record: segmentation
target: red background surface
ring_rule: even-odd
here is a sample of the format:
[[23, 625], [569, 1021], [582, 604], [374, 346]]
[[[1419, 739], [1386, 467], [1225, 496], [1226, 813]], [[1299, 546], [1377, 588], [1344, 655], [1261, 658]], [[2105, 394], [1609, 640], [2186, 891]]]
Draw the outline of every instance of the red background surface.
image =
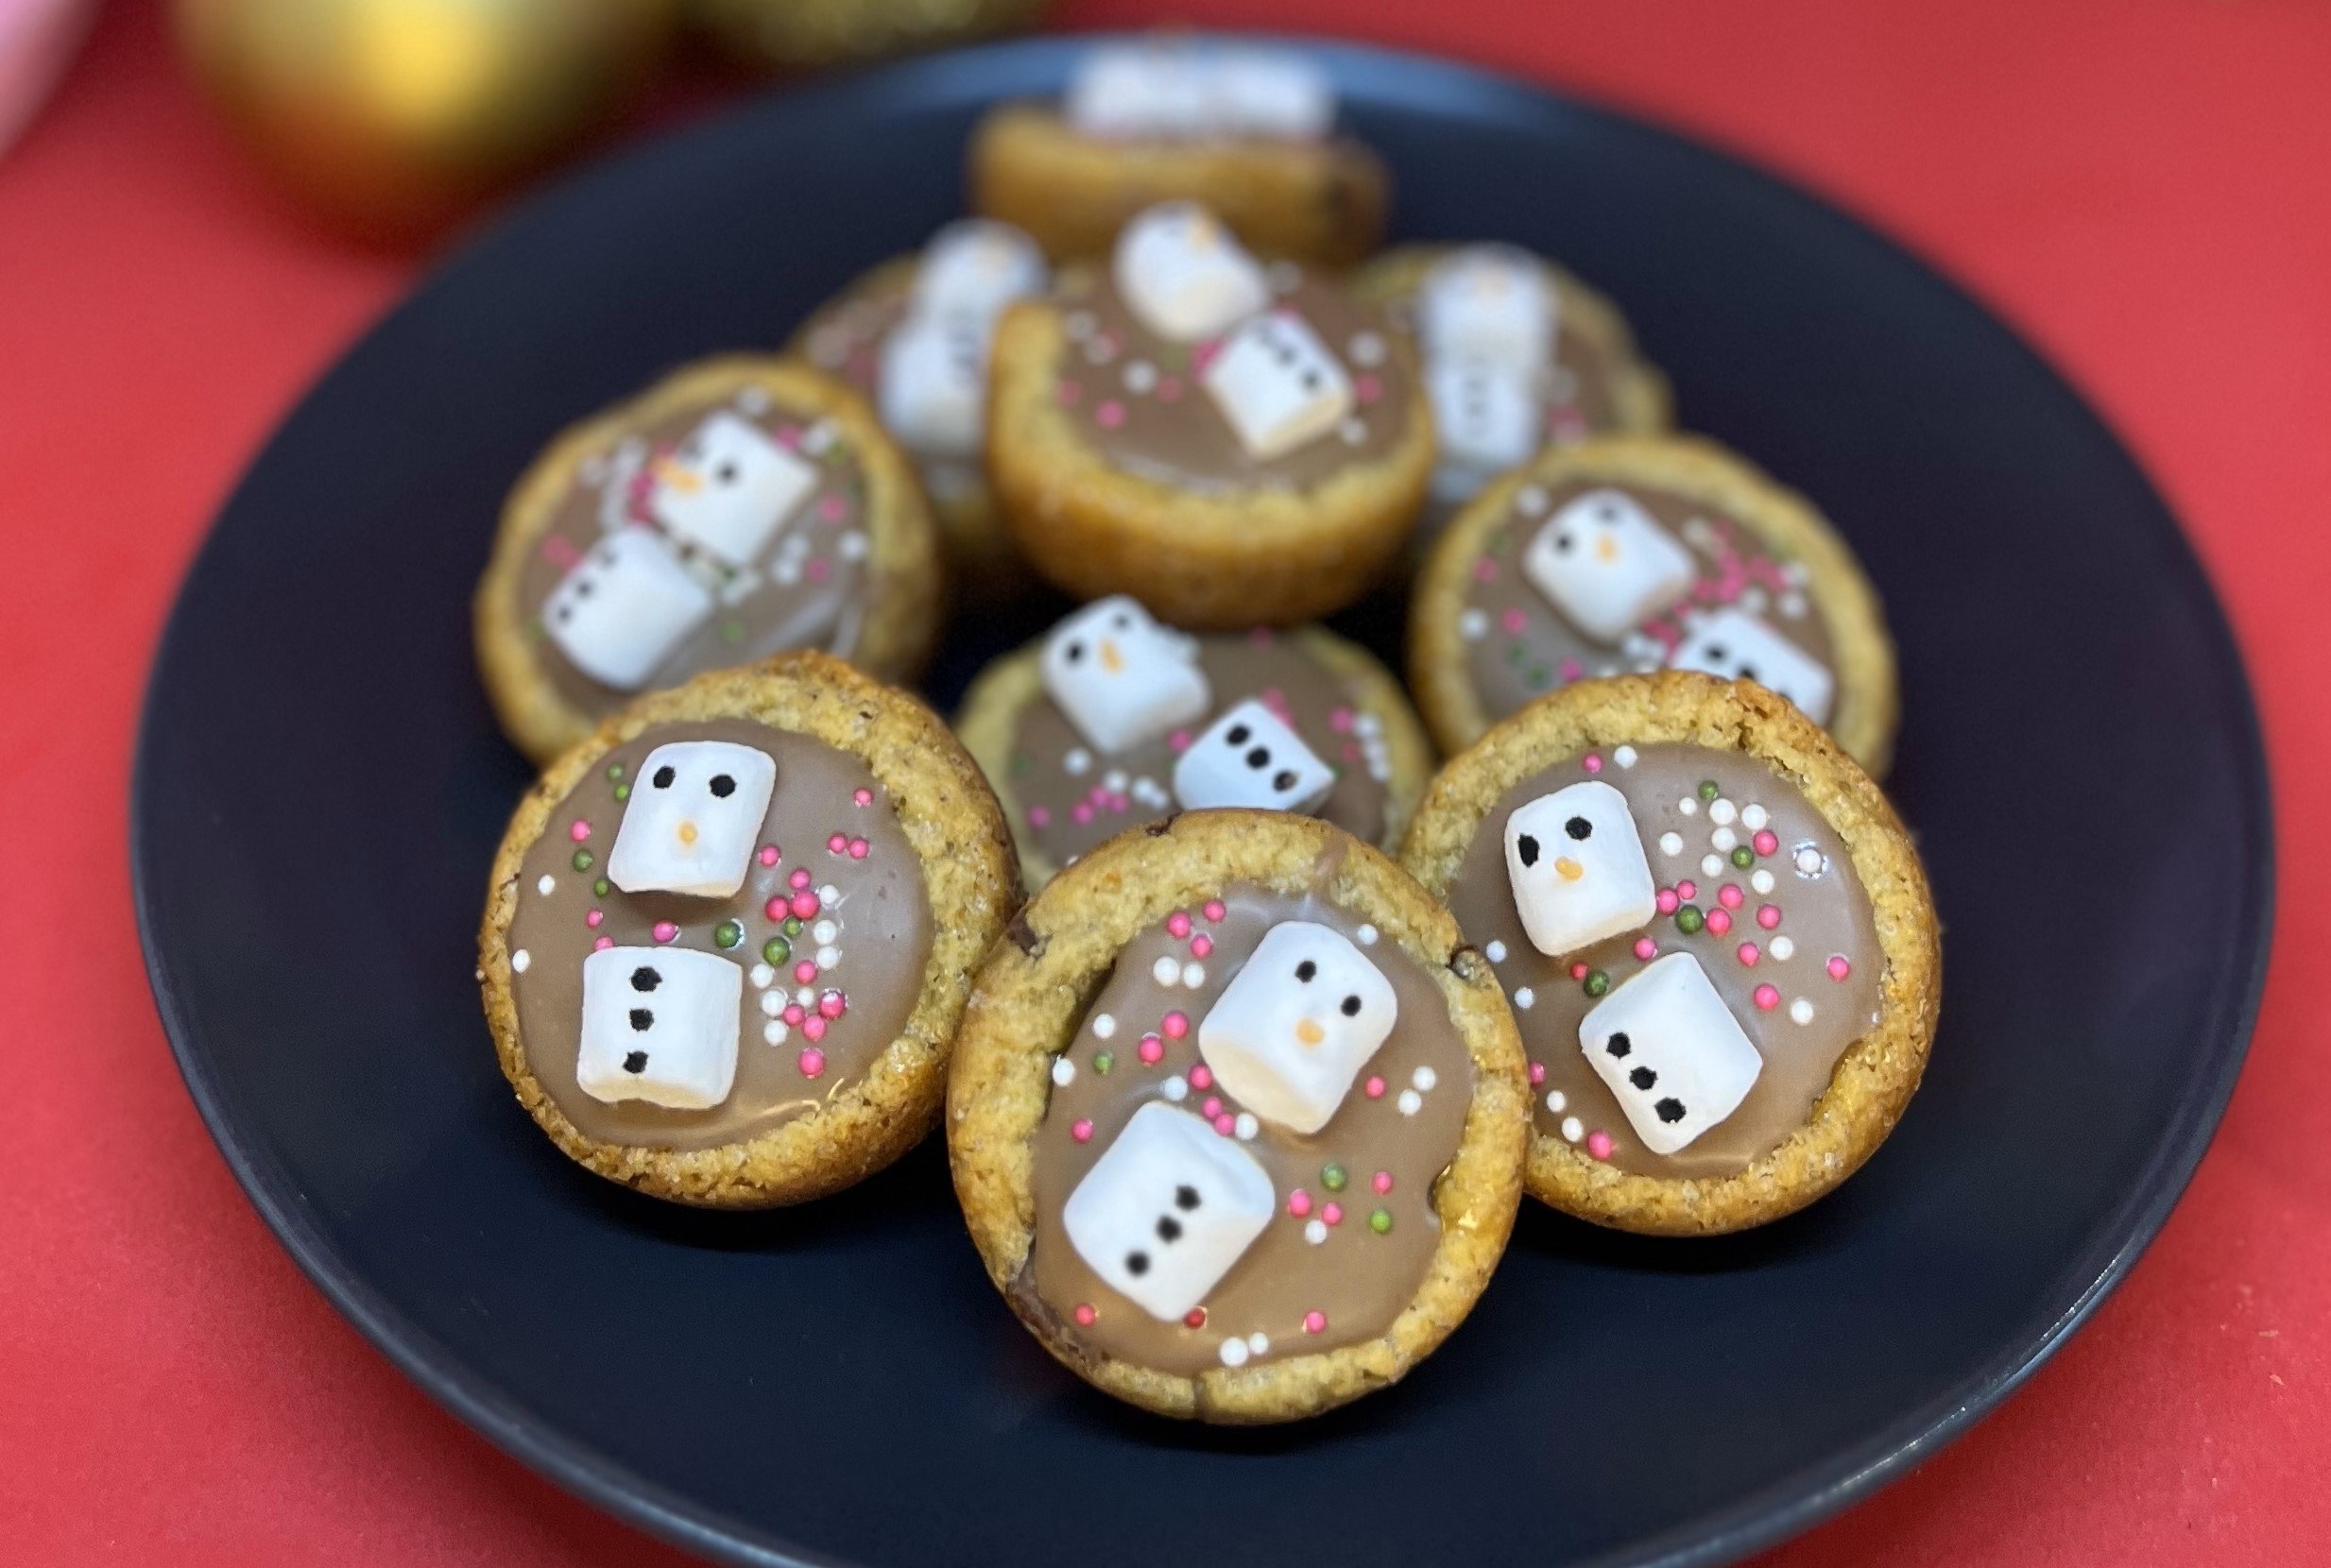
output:
[[[2331, 9], [2311, 0], [2138, 0], [2074, 7], [2014, 1], [1213, 0], [1171, 14], [1341, 33], [1449, 53], [1534, 76], [1728, 144], [1834, 197], [1940, 264], [2019, 327], [2104, 410], [2189, 523], [2238, 627], [2267, 720], [2283, 846], [2281, 935], [2251, 1060], [2216, 1144], [2157, 1244], [2079, 1338], [1978, 1431], [1878, 1498], [1774, 1555], [1784, 1564], [2323, 1562], [2331, 1554], [2325, 1301], [2331, 1300], [2331, 976], [2312, 789], [2331, 775], [2331, 688], [2322, 632], [2331, 554]], [[124, 824], [134, 715], [149, 653], [183, 567], [231, 482], [301, 388], [409, 281], [417, 263], [336, 247], [275, 202], [188, 92], [150, 5], [113, 6], [55, 106], [0, 167], [0, 778], [10, 823], [0, 1091], [0, 1557], [29, 1562], [632, 1563], [677, 1560], [503, 1457], [413, 1389], [311, 1290], [242, 1198], [193, 1113], [151, 1010], [129, 912]], [[1151, 20], [1163, 10], [1137, 0], [1068, 0], [1075, 25]], [[717, 95], [667, 97], [666, 118]]]

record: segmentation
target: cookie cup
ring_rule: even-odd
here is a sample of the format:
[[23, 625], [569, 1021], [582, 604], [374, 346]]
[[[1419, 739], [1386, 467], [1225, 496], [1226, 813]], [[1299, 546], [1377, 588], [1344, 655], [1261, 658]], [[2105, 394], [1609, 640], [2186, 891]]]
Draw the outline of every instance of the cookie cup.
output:
[[[1473, 1307], [1503, 1251], [1518, 1206], [1529, 1118], [1525, 1065], [1510, 1014], [1481, 954], [1465, 946], [1452, 918], [1386, 856], [1317, 820], [1274, 812], [1197, 811], [1120, 835], [1054, 879], [1016, 918], [978, 973], [949, 1080], [947, 1128], [951, 1172], [970, 1234], [992, 1280], [1025, 1325], [1063, 1365], [1111, 1395], [1165, 1416], [1235, 1424], [1269, 1423], [1316, 1414], [1397, 1381], [1439, 1345]], [[1076, 1031], [1124, 947], [1136, 935], [1233, 878], [1294, 895], [1310, 889], [1365, 917], [1432, 980], [1472, 1063], [1475, 1087], [1457, 1150], [1432, 1189], [1442, 1235], [1420, 1289], [1381, 1335], [1355, 1345], [1185, 1376], [1100, 1354], [1080, 1342], [1070, 1321], [1034, 1291], [1028, 1270], [1035, 1233], [1035, 1141], [1052, 1098], [1051, 1059]], [[1320, 866], [1334, 866], [1323, 891]]]
[[[928, 1133], [942, 1101], [950, 1049], [969, 992], [971, 970], [1018, 906], [1020, 885], [1010, 839], [985, 778], [936, 716], [917, 700], [825, 655], [797, 651], [751, 667], [702, 674], [680, 688], [642, 697], [555, 761], [518, 806], [494, 861], [479, 943], [480, 984], [498, 1060], [521, 1104], [564, 1154], [601, 1176], [660, 1198], [710, 1208], [761, 1208], [804, 1202], [842, 1189], [890, 1164]], [[810, 738], [861, 760], [888, 793], [904, 837], [917, 856], [932, 918], [931, 947], [911, 1014], [857, 1085], [750, 1140], [689, 1150], [600, 1142], [579, 1132], [536, 1078], [520, 1033], [509, 938], [526, 851], [551, 827], [561, 805], [608, 752], [658, 724], [739, 718]]]
[[1557, 763], [1595, 750], [1669, 741], [1745, 755], [1774, 768], [1841, 837], [1870, 905], [1884, 966], [1878, 1021], [1846, 1049], [1803, 1125], [1737, 1174], [1715, 1178], [1661, 1178], [1618, 1171], [1571, 1143], [1533, 1130], [1527, 1183], [1532, 1195], [1568, 1214], [1616, 1229], [1658, 1236], [1713, 1235], [1754, 1227], [1804, 1208], [1851, 1176], [1889, 1135], [1921, 1082], [1938, 1020], [1941, 990], [1940, 930], [1923, 865], [1894, 810], [1864, 772], [1800, 711], [1757, 685], [1673, 672], [1580, 683], [1540, 699], [1495, 726], [1437, 774], [1412, 822], [1400, 859], [1425, 889], [1442, 897], [1489, 812], [1511, 789]]

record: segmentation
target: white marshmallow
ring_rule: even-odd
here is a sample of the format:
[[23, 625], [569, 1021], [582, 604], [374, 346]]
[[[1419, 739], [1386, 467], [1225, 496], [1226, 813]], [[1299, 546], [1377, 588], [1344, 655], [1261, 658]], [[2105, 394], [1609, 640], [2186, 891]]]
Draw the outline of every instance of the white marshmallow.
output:
[[1656, 522], [1635, 498], [1614, 487], [1581, 494], [1555, 512], [1533, 537], [1520, 563], [1525, 576], [1581, 633], [1605, 643], [1614, 642], [1688, 592], [1698, 571], [1690, 552]]
[[1557, 323], [1557, 298], [1537, 258], [1514, 247], [1483, 244], [1460, 247], [1435, 262], [1419, 284], [1415, 306], [1419, 342], [1429, 359], [1462, 359], [1496, 363], [1517, 378], [1534, 379], [1551, 357]]
[[1293, 140], [1316, 140], [1331, 131], [1336, 111], [1335, 94], [1324, 71], [1305, 58], [1288, 51], [1247, 46], [1221, 48], [1202, 70], [1211, 126], [1224, 135]]
[[635, 1099], [673, 1109], [706, 1109], [719, 1104], [730, 1092], [736, 1068], [744, 974], [739, 965], [718, 955], [677, 947], [616, 946], [593, 951], [584, 959], [580, 1045], [576, 1069], [578, 1087], [607, 1103]]
[[1199, 1117], [1153, 1100], [1142, 1105], [1071, 1194], [1061, 1214], [1065, 1234], [1076, 1253], [1106, 1283], [1160, 1321], [1177, 1321], [1198, 1305], [1268, 1225], [1276, 1207], [1275, 1190], [1265, 1169], [1235, 1139], [1220, 1135]]
[[1048, 274], [1044, 258], [1033, 240], [1018, 228], [992, 219], [963, 219], [942, 228], [924, 247], [912, 289], [909, 314], [987, 324], [1011, 301], [1039, 293], [1046, 285]]
[[1493, 361], [1442, 357], [1429, 364], [1425, 378], [1440, 456], [1445, 466], [1457, 468], [1483, 479], [1527, 459], [1541, 445], [1541, 411], [1530, 378], [1516, 374]]
[[627, 893], [657, 891], [723, 898], [736, 893], [746, 877], [773, 791], [777, 770], [772, 757], [753, 747], [726, 741], [686, 741], [661, 744], [650, 752], [632, 779], [626, 810], [607, 863], [608, 878]]
[[1620, 1102], [1637, 1136], [1654, 1153], [1668, 1154], [1682, 1149], [1738, 1109], [1761, 1072], [1761, 1057], [1690, 952], [1662, 956], [1614, 990], [1585, 1014], [1579, 1027], [1581, 1048]]
[[1305, 1135], [1321, 1130], [1340, 1107], [1359, 1071], [1387, 1040], [1397, 1021], [1397, 997], [1388, 980], [1350, 941], [1333, 929], [1311, 922], [1286, 921], [1273, 927], [1199, 1024], [1200, 1052], [1224, 1089], [1257, 1115]]
[[1047, 692], [1090, 745], [1106, 754], [1124, 751], [1201, 718], [1211, 705], [1210, 690], [1193, 639], [1161, 625], [1131, 596], [1116, 595], [1086, 606], [1063, 621], [1049, 633], [1039, 663]]
[[1503, 832], [1507, 867], [1517, 910], [1534, 947], [1556, 958], [1647, 923], [1656, 912], [1656, 892], [1637, 827], [1623, 793], [1600, 780], [1585, 780], [1534, 799], [1509, 814]]
[[1079, 134], [1106, 139], [1179, 139], [1206, 134], [1215, 114], [1202, 63], [1187, 49], [1154, 43], [1095, 47], [1079, 59], [1063, 99], [1063, 116]]
[[626, 526], [601, 539], [565, 575], [544, 604], [541, 619], [547, 636], [574, 667], [592, 680], [620, 690], [636, 690], [646, 685], [659, 667], [714, 614], [713, 599], [678, 560], [662, 538], [647, 528]]
[[1187, 342], [1219, 333], [1269, 305], [1272, 296], [1262, 268], [1213, 215], [1194, 203], [1178, 202], [1151, 207], [1127, 223], [1117, 238], [1111, 272], [1117, 292], [1133, 314], [1159, 337]]
[[1277, 312], [1252, 317], [1230, 332], [1203, 374], [1204, 385], [1248, 453], [1266, 461], [1314, 440], [1333, 430], [1354, 406], [1354, 392], [1342, 366], [1303, 318], [1291, 313]]
[[881, 347], [877, 401], [883, 425], [904, 445], [919, 455], [969, 458], [980, 452], [984, 428], [988, 335], [986, 326], [974, 320], [910, 315], [886, 335]]
[[1325, 798], [1335, 782], [1336, 774], [1259, 699], [1241, 701], [1214, 721], [1176, 759], [1173, 776], [1174, 793], [1183, 808], [1191, 810], [1231, 807], [1308, 811]]
[[1834, 691], [1833, 676], [1825, 666], [1756, 617], [1736, 607], [1725, 607], [1704, 617], [1688, 627], [1687, 636], [1671, 656], [1670, 667], [1754, 681], [1790, 701], [1816, 724], [1827, 723]]
[[760, 554], [775, 533], [816, 488], [819, 473], [814, 466], [777, 443], [748, 420], [723, 409], [703, 419], [669, 457], [654, 464], [648, 510], [668, 531], [734, 567], [747, 566]]

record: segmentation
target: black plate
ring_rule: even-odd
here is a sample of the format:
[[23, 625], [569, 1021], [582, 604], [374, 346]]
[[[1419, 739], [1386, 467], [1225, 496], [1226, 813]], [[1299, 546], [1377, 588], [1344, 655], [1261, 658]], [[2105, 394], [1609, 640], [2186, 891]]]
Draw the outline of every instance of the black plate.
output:
[[[1396, 170], [1405, 235], [1505, 237], [1549, 249], [1615, 293], [1676, 385], [1684, 416], [1819, 498], [1868, 561], [1901, 640], [1906, 723], [1894, 791], [1928, 853], [1947, 930], [1948, 999], [1925, 1091], [1865, 1173], [1807, 1215], [1709, 1244], [1660, 1244], [1597, 1233], [1532, 1206], [1475, 1319], [1403, 1386], [1294, 1429], [1241, 1434], [1184, 1428], [1118, 1407], [1050, 1363], [985, 1283], [932, 1146], [856, 1192], [800, 1212], [732, 1219], [664, 1208], [570, 1167], [515, 1107], [492, 1060], [472, 981], [472, 935], [492, 848], [528, 774], [495, 733], [471, 668], [467, 602], [505, 486], [557, 428], [693, 353], [776, 341], [827, 292], [955, 212], [964, 133], [986, 101], [1056, 85], [1072, 46], [1043, 41], [934, 59], [778, 97], [565, 182], [456, 256], [336, 366], [285, 422], [227, 507], [185, 586], [151, 681], [136, 775], [133, 859], [153, 987], [192, 1093], [249, 1196], [318, 1287], [412, 1378], [499, 1445], [623, 1516], [679, 1542], [745, 1562], [1399, 1565], [1439, 1560], [1712, 1561], [1774, 1541], [1868, 1491], [1967, 1427], [2065, 1338], [2152, 1236], [2205, 1146], [2241, 1061], [2267, 956], [2271, 838], [2265, 768], [2246, 683], [2217, 605], [2164, 505], [2095, 416], [2002, 326], [1902, 252], [1803, 194], [1667, 134], [1447, 63], [1323, 45], [1359, 127]], [[1034, 617], [958, 625], [934, 688], [951, 702], [983, 656], [1036, 629]], [[1351, 628], [1389, 652], [1397, 628], [1361, 615]]]

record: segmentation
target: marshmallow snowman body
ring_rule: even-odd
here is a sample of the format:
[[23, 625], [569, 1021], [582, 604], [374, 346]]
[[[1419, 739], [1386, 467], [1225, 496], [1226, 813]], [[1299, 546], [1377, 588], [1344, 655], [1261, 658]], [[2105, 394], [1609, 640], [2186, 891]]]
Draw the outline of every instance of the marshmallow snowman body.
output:
[[1415, 305], [1418, 337], [1428, 359], [1471, 361], [1494, 365], [1527, 383], [1551, 357], [1557, 323], [1557, 299], [1537, 259], [1524, 251], [1499, 244], [1462, 247], [1435, 262], [1419, 283]]
[[915, 453], [933, 456], [970, 457], [978, 453], [983, 436], [988, 332], [983, 321], [929, 315], [910, 315], [885, 336], [879, 350], [878, 404], [883, 424]]
[[1759, 1076], [1762, 1059], [1691, 953], [1678, 951], [1656, 960], [1611, 992], [1584, 1016], [1579, 1027], [1580, 1045], [1590, 1065], [1612, 1091], [1646, 1149], [1669, 1155], [1684, 1148], [1737, 1110]]
[[598, 541], [566, 574], [545, 602], [540, 620], [547, 637], [577, 670], [591, 679], [618, 690], [636, 690], [645, 686], [662, 662], [711, 618], [715, 607], [710, 592], [687, 571], [661, 537], [644, 527], [625, 527]]
[[725, 741], [684, 741], [662, 744], [649, 753], [633, 778], [625, 814], [607, 862], [608, 879], [627, 893], [666, 892], [722, 898], [735, 894], [744, 881], [776, 782], [774, 758], [754, 747]]
[[1122, 752], [1203, 717], [1210, 705], [1210, 689], [1191, 639], [1159, 624], [1129, 595], [1118, 595], [1090, 604], [1059, 623], [1048, 636], [1038, 664], [1046, 692], [1090, 744], [1104, 752]]
[[576, 1070], [578, 1087], [606, 1103], [634, 1099], [674, 1109], [708, 1109], [726, 1099], [732, 1086], [737, 1064], [744, 970], [716, 954], [671, 946], [596, 949], [584, 959], [580, 1046]]
[[1138, 319], [1162, 338], [1185, 342], [1217, 334], [1268, 306], [1272, 296], [1262, 268], [1221, 222], [1197, 203], [1177, 202], [1148, 208], [1123, 229], [1113, 249], [1112, 279], [1119, 296]]
[[1698, 572], [1690, 552], [1662, 527], [1636, 499], [1616, 487], [1584, 493], [1561, 506], [1534, 536], [1520, 562], [1524, 575], [1582, 634], [1606, 643], [1614, 642], [1688, 592]]
[[1203, 62], [1188, 50], [1150, 44], [1101, 46], [1083, 55], [1071, 75], [1063, 102], [1064, 118], [1080, 134], [1109, 140], [1157, 139], [1176, 140], [1207, 134], [1214, 113]]
[[1200, 1053], [1223, 1088], [1260, 1116], [1307, 1135], [1322, 1129], [1339, 1109], [1359, 1071], [1385, 1042], [1397, 1020], [1397, 997], [1388, 980], [1348, 939], [1329, 927], [1307, 921], [1286, 921], [1274, 926], [1199, 1024]]
[[774, 535], [817, 486], [816, 468], [776, 442], [753, 423], [724, 409], [702, 420], [669, 457], [655, 465], [648, 508], [667, 531], [733, 567], [746, 566], [759, 556]]
[[1623, 793], [1600, 780], [1585, 780], [1534, 799], [1509, 814], [1504, 830], [1506, 863], [1517, 912], [1532, 945], [1549, 957], [1559, 957], [1649, 922], [1656, 912], [1656, 892], [1639, 835]]
[[1178, 802], [1186, 809], [1243, 808], [1308, 811], [1331, 791], [1337, 775], [1300, 738], [1260, 701], [1247, 698], [1217, 718], [1176, 759], [1172, 778]]
[[923, 248], [911, 292], [909, 315], [988, 324], [1010, 302], [1040, 293], [1049, 276], [1043, 257], [1032, 239], [1017, 227], [991, 219], [961, 219], [941, 229]]
[[1226, 135], [1284, 140], [1313, 140], [1326, 136], [1332, 128], [1336, 108], [1333, 90], [1325, 74], [1311, 61], [1292, 52], [1240, 45], [1220, 50], [1205, 72], [1205, 94], [1211, 123]]
[[1790, 701], [1816, 724], [1826, 724], [1835, 691], [1831, 671], [1757, 617], [1730, 605], [1699, 619], [1671, 656], [1670, 667], [1754, 681]]
[[1434, 359], [1424, 374], [1443, 464], [1483, 478], [1528, 459], [1540, 444], [1540, 407], [1530, 378], [1489, 360]]
[[1154, 1100], [1141, 1106], [1067, 1199], [1061, 1219], [1071, 1246], [1103, 1281], [1161, 1322], [1178, 1321], [1198, 1305], [1269, 1224], [1277, 1203], [1270, 1178], [1253, 1155], [1191, 1114]]
[[1203, 384], [1249, 455], [1265, 462], [1319, 438], [1334, 428], [1354, 407], [1354, 390], [1342, 366], [1307, 322], [1292, 312], [1273, 312], [1250, 317], [1230, 332], [1202, 374]]

